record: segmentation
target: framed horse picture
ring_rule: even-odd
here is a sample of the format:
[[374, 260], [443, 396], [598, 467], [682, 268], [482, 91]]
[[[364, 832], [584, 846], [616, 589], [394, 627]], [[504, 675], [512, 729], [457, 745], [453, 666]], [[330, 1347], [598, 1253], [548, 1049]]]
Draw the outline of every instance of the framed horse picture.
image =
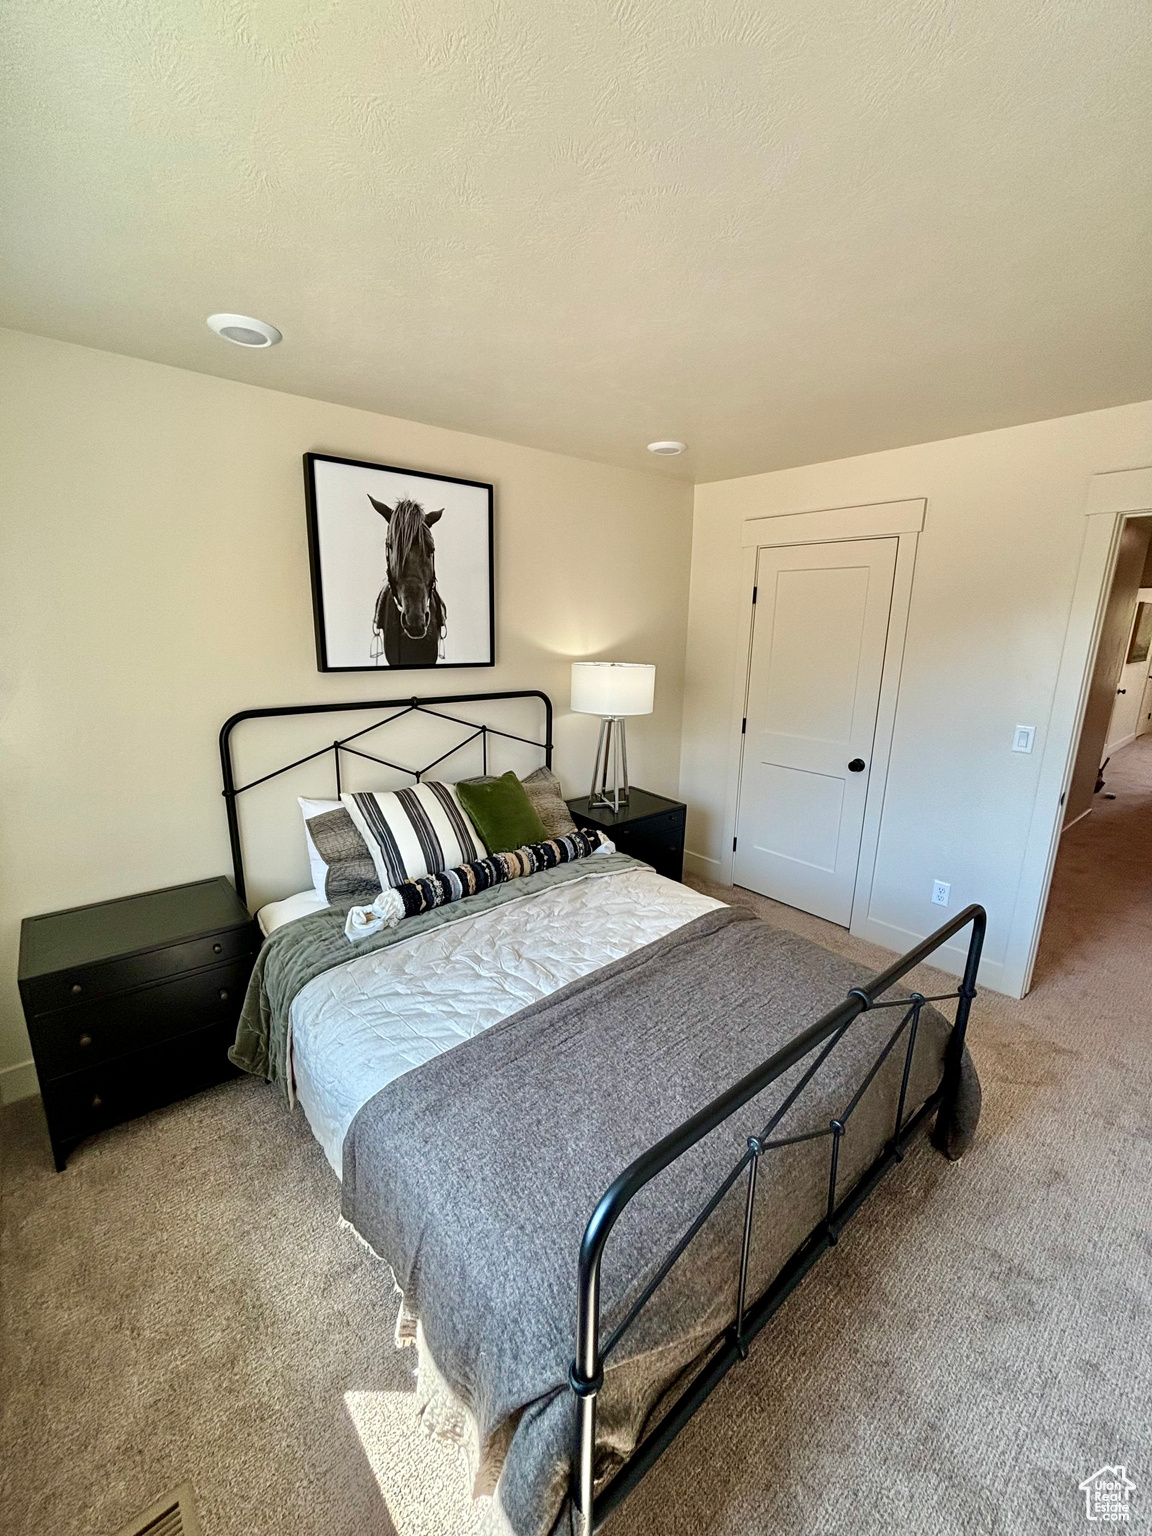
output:
[[493, 542], [493, 488], [491, 484], [308, 452], [303, 458], [318, 669], [328, 671], [494, 666]]

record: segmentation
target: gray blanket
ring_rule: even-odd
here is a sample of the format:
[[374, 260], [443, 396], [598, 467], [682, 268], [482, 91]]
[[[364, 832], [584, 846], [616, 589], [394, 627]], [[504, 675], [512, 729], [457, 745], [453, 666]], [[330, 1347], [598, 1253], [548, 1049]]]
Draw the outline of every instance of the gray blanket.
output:
[[[575, 1426], [574, 1400], [565, 1383], [574, 1351], [576, 1259], [583, 1230], [599, 1195], [634, 1157], [766, 1058], [867, 978], [858, 966], [729, 907], [710, 914], [567, 987], [396, 1080], [366, 1104], [353, 1121], [344, 1146], [343, 1214], [392, 1269], [439, 1372], [477, 1420], [482, 1450], [503, 1462], [496, 1496], [517, 1536], [540, 1536], [566, 1526]], [[609, 1360], [599, 1411], [601, 1474], [629, 1454], [665, 1392], [733, 1320], [744, 1198], [740, 1180]], [[633, 1202], [610, 1239], [603, 1273], [602, 1338], [623, 1315], [673, 1243], [808, 1063], [803, 1063], [668, 1169]], [[762, 1163], [749, 1293], [756, 1297], [821, 1217], [827, 1196], [829, 1142], [825, 1138], [767, 1154]], [[775, 1134], [824, 1128], [846, 1106], [900, 1016], [882, 1009], [857, 1019]], [[897, 1047], [853, 1114], [841, 1147], [839, 1189], [845, 1193], [892, 1133], [903, 1058]], [[929, 1007], [922, 1016], [907, 1108], [918, 1107], [938, 1085], [949, 1025]], [[948, 1152], [958, 1157], [976, 1122], [980, 1087], [966, 1065], [963, 1113]]]
[[397, 926], [351, 944], [343, 933], [349, 904], [337, 905], [293, 921], [273, 931], [260, 949], [248, 986], [230, 1059], [240, 1069], [279, 1083], [286, 1097], [291, 1094], [286, 1065], [289, 1013], [293, 1001], [301, 989], [321, 973], [366, 954], [402, 942], [428, 929], [443, 926], [556, 885], [637, 865], [637, 861], [620, 853], [598, 853], [590, 859], [582, 859], [495, 886], [454, 903], [402, 920]]

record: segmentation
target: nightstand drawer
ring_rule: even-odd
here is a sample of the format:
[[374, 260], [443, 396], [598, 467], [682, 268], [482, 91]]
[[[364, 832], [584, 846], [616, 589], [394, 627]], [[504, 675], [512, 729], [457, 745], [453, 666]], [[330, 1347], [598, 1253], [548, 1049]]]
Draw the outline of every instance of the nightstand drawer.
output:
[[234, 1024], [218, 1024], [107, 1064], [71, 1074], [42, 1085], [45, 1106], [57, 1140], [71, 1143], [107, 1126], [184, 1097], [237, 1074], [226, 1055], [234, 1035]]
[[686, 813], [684, 809], [678, 809], [662, 815], [647, 818], [630, 824], [629, 829], [634, 835], [654, 841], [669, 842], [677, 842], [681, 840], [685, 825]]
[[130, 956], [32, 978], [23, 983], [28, 1003], [34, 1013], [41, 1014], [57, 1009], [76, 1006], [129, 991], [163, 979], [253, 953], [258, 947], [258, 937], [254, 926], [235, 928], [185, 942], [144, 951]]
[[33, 1017], [29, 1023], [40, 1080], [57, 1078], [221, 1022], [235, 1028], [254, 958], [249, 955], [236, 961], [108, 999]]
[[678, 881], [682, 880], [683, 868], [683, 842], [680, 836], [671, 837], [666, 833], [662, 836], [647, 835], [647, 823], [641, 823], [633, 827], [615, 830], [612, 834], [619, 852], [626, 854], [648, 864], [667, 878]]

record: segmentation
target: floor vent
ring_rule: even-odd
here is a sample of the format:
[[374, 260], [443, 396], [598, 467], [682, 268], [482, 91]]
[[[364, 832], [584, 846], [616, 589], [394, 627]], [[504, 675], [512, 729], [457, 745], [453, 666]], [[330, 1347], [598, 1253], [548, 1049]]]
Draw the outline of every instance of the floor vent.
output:
[[186, 1482], [152, 1506], [139, 1517], [122, 1528], [116, 1536], [201, 1536], [201, 1528], [195, 1512], [191, 1483]]

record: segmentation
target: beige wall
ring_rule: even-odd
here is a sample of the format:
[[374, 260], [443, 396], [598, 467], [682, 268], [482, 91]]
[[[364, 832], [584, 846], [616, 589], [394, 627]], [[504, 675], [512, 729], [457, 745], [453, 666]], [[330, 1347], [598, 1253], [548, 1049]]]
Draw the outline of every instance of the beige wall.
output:
[[[403, 674], [403, 691], [448, 692], [541, 686], [559, 707], [557, 765], [569, 794], [584, 792], [597, 722], [567, 712], [569, 661], [585, 656], [657, 662], [657, 711], [629, 728], [633, 778], [654, 790], [675, 793], [677, 787], [692, 491], [680, 483], [10, 332], [0, 332], [0, 398], [3, 667], [0, 698], [3, 804], [1, 913], [0, 1087], [10, 1095], [34, 1087], [15, 983], [19, 921], [26, 915], [229, 870], [215, 734], [229, 713], [255, 705], [371, 697], [398, 690], [374, 674], [321, 675], [316, 672], [302, 489], [301, 454], [316, 450], [492, 481], [496, 484], [497, 665], [495, 669]], [[307, 870], [293, 841], [292, 867]]]
[[1098, 771], [1105, 756], [1110, 723], [1116, 704], [1116, 692], [1131, 633], [1143, 570], [1149, 555], [1149, 520], [1132, 518], [1122, 530], [1111, 590], [1104, 615], [1074, 768], [1065, 806], [1064, 826], [1069, 826], [1092, 807]]
[[[1085, 528], [1085, 498], [1092, 473], [1146, 464], [1152, 459], [1152, 402], [696, 487], [680, 794], [688, 801], [690, 866], [719, 877], [729, 868], [732, 831], [725, 808], [725, 781], [738, 747], [731, 733], [731, 703], [742, 608], [740, 542], [743, 519], [926, 496], [926, 520], [918, 549], [896, 721], [874, 880], [853, 929], [893, 949], [903, 949], [938, 925], [945, 912], [929, 901], [934, 878], [951, 883], [951, 911], [978, 900], [990, 910], [985, 981], [1011, 993], [1022, 986], [1034, 914], [1016, 910], [1022, 863], [1033, 814], [1056, 820], [1057, 805], [1036, 805], [1040, 767]], [[1010, 751], [1015, 724], [1036, 725], [1035, 748], [1031, 756]]]

